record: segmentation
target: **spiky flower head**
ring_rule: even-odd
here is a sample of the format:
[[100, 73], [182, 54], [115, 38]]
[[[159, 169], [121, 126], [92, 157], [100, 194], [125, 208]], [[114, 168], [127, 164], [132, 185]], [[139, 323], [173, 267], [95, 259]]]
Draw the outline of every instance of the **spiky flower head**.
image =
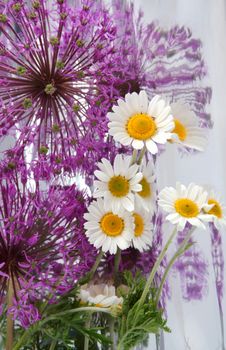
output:
[[6, 303], [6, 294], [10, 285], [13, 290], [14, 302], [13, 308], [9, 310], [26, 327], [27, 319], [31, 316], [31, 323], [37, 320], [39, 313], [35, 303], [38, 300], [44, 300], [50, 296], [53, 301], [57, 295], [64, 293], [73, 286], [75, 281], [92, 266], [95, 254], [85, 237], [83, 230], [83, 215], [86, 210], [86, 200], [83, 193], [76, 190], [74, 186], [66, 188], [54, 187], [42, 192], [38, 187], [32, 192], [27, 190], [25, 186], [12, 180], [0, 179], [0, 219], [1, 223], [0, 234], [0, 307]]
[[86, 121], [99, 105], [101, 97], [112, 83], [113, 77], [108, 74], [108, 68], [109, 60], [112, 60], [112, 41], [115, 36], [115, 29], [107, 13], [98, 2], [89, 1], [77, 1], [73, 8], [69, 8], [65, 1], [54, 0], [50, 2], [46, 0], [34, 1], [18, 0], [0, 1], [0, 29], [1, 33], [0, 44], [0, 102], [2, 106], [0, 113], [0, 126], [3, 133], [16, 126], [21, 132], [26, 127], [30, 133], [36, 130], [36, 135], [34, 139], [36, 150], [41, 154], [46, 153], [69, 156], [74, 153], [80, 141], [86, 134], [92, 125], [90, 119], [87, 126]]

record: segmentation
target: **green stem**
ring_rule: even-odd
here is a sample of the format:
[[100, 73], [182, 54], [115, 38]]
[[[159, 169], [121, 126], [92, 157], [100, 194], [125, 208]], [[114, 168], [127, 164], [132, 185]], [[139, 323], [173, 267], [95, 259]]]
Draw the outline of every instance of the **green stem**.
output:
[[132, 165], [137, 162], [136, 161], [136, 160], [138, 152], [135, 148], [133, 151], [131, 162], [131, 166]]
[[57, 344], [57, 340], [55, 339], [53, 339], [52, 343], [51, 341], [51, 345], [49, 349], [50, 350], [54, 350]]
[[109, 318], [109, 323], [110, 337], [112, 342], [111, 346], [111, 350], [116, 350], [115, 337], [114, 327], [115, 321], [113, 317], [111, 315]]
[[19, 339], [18, 341], [13, 348], [13, 350], [20, 350], [25, 343], [26, 345], [26, 342], [27, 340], [30, 335], [31, 331], [29, 328], [28, 331], [27, 329]]
[[[91, 324], [91, 322], [92, 314], [90, 314], [87, 319], [85, 323], [85, 329], [89, 329]], [[89, 338], [86, 334], [84, 342], [84, 350], [88, 350], [89, 348]]]
[[137, 163], [139, 165], [140, 165], [144, 155], [145, 155], [146, 149], [146, 147], [144, 146], [140, 153]]
[[82, 311], [91, 312], [101, 312], [109, 314], [110, 312], [110, 308], [95, 307], [91, 307], [92, 306], [88, 307], [82, 307], [65, 311], [60, 312], [54, 315], [50, 316], [41, 322], [42, 325], [53, 319], [58, 318], [61, 316], [62, 316], [79, 312], [84, 312]]
[[20, 350], [22, 346], [26, 344], [27, 339], [35, 332], [40, 328], [42, 328], [44, 325], [45, 324], [50, 321], [58, 318], [65, 315], [80, 312], [86, 311], [87, 312], [101, 312], [109, 314], [111, 313], [110, 308], [92, 307], [83, 307], [79, 308], [73, 309], [70, 310], [61, 312], [54, 315], [52, 315], [41, 321], [40, 321], [34, 325], [33, 332], [31, 328], [30, 328], [26, 331], [24, 333], [20, 339], [18, 341], [13, 348], [13, 350]]
[[191, 237], [195, 229], [194, 226], [187, 234], [178, 248], [178, 249], [170, 260], [164, 272], [163, 277], [162, 277], [160, 286], [159, 286], [157, 295], [156, 299], [156, 303], [158, 304], [162, 290], [168, 274], [171, 268], [177, 259], [178, 258], [183, 254], [186, 249], [187, 244]]
[[175, 227], [169, 238], [166, 243], [158, 258], [155, 263], [151, 272], [149, 276], [142, 294], [138, 303], [137, 309], [134, 318], [134, 324], [135, 324], [137, 319], [137, 315], [139, 310], [143, 304], [148, 294], [155, 275], [161, 263], [164, 258], [169, 247], [173, 239], [177, 232], [177, 227]]
[[114, 276], [116, 281], [119, 270], [119, 266], [121, 258], [121, 250], [122, 249], [118, 248], [115, 256], [114, 265]]
[[126, 316], [124, 315], [122, 315], [121, 323], [120, 332], [120, 340], [125, 332], [126, 328]]
[[78, 281], [78, 284], [81, 285], [88, 283], [92, 278], [94, 275], [97, 269], [104, 254], [105, 253], [101, 250], [98, 255], [94, 264], [91, 270], [82, 278]]
[[14, 326], [14, 322], [12, 318], [12, 314], [8, 312], [10, 311], [9, 310], [13, 305], [13, 298], [14, 294], [13, 287], [12, 278], [10, 277], [9, 279], [7, 297], [7, 310], [6, 333], [6, 350], [12, 350], [13, 344], [13, 336]]

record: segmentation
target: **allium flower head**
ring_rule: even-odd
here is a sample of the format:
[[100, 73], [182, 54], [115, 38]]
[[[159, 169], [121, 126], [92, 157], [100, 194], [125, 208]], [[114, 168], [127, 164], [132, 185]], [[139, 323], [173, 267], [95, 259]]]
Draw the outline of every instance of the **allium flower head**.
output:
[[[2, 179], [0, 183], [0, 219], [1, 223], [0, 234], [0, 305], [4, 304], [6, 291], [11, 280], [15, 302], [12, 310], [15, 315], [22, 315], [23, 319], [20, 320], [23, 324], [26, 312], [29, 308], [29, 304], [33, 305], [36, 300], [45, 298], [52, 294], [53, 300], [57, 294], [62, 294], [74, 285], [74, 281], [87, 271], [95, 258], [95, 253], [91, 253], [92, 249], [85, 237], [83, 226], [83, 215], [86, 210], [86, 200], [83, 194], [75, 190], [74, 186], [67, 188], [51, 188], [46, 192], [42, 192], [38, 188], [32, 193], [26, 190], [25, 186], [12, 181]], [[87, 256], [85, 252], [90, 252]]]
[[[112, 51], [111, 42], [115, 35], [115, 29], [107, 13], [98, 2], [89, 1], [77, 1], [75, 6], [71, 8], [67, 6], [66, 1], [53, 0], [53, 1], [42, 0], [36, 1], [12, 0], [7, 2], [0, 1], [1, 8], [0, 17], [0, 103], [5, 107], [0, 109], [0, 124], [1, 130], [6, 131], [16, 124], [21, 131], [25, 125], [31, 129], [37, 128], [35, 140], [37, 149], [42, 154], [47, 152], [68, 155], [72, 153], [80, 139], [86, 135], [86, 120], [90, 109], [98, 106], [98, 102], [108, 85], [108, 57]], [[89, 128], [92, 125], [88, 122]]]

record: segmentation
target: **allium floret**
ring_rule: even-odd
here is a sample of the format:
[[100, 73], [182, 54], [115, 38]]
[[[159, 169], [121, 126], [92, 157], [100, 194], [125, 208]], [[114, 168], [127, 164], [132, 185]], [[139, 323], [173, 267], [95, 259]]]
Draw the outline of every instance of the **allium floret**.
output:
[[85, 194], [77, 190], [72, 186], [64, 188], [59, 186], [50, 188], [46, 191], [42, 191], [36, 182], [36, 189], [32, 192], [28, 191], [29, 182], [24, 185], [11, 179], [2, 179], [0, 183], [0, 218], [1, 222], [0, 237], [0, 305], [5, 304], [5, 296], [10, 282], [13, 288], [14, 304], [12, 309], [15, 313], [14, 317], [21, 315], [20, 323], [25, 324], [24, 318], [27, 310], [35, 310], [37, 300], [44, 300], [50, 296], [53, 301], [59, 294], [63, 294], [73, 286], [75, 281], [81, 277], [92, 266], [96, 253], [85, 238], [83, 224], [83, 215], [86, 210], [87, 200]]

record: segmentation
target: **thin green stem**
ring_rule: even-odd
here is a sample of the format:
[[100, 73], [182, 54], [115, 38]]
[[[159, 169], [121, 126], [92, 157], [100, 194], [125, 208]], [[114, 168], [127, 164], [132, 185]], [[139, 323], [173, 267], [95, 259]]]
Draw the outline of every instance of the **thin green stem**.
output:
[[195, 229], [194, 226], [187, 234], [184, 239], [179, 246], [177, 250], [173, 256], [170, 260], [165, 270], [162, 278], [161, 281], [156, 298], [156, 303], [158, 304], [162, 290], [168, 274], [171, 268], [177, 259], [179, 257], [183, 254], [186, 249], [186, 247]]
[[79, 286], [80, 285], [88, 283], [92, 278], [94, 275], [97, 269], [104, 254], [105, 253], [101, 250], [98, 255], [94, 264], [90, 271], [82, 278], [78, 281]]
[[137, 156], [138, 152], [135, 148], [133, 151], [131, 162], [131, 165], [135, 163], [136, 163]]
[[26, 345], [26, 342], [30, 335], [31, 331], [31, 329], [28, 329], [28, 331], [27, 329], [19, 339], [15, 345], [14, 344], [13, 350], [20, 350], [25, 343]]
[[121, 250], [122, 249], [118, 248], [115, 256], [114, 265], [114, 276], [116, 281], [117, 279], [117, 278], [119, 270], [119, 266], [121, 258]]
[[146, 147], [144, 146], [140, 153], [137, 163], [139, 165], [140, 165], [144, 155], [145, 155], [146, 151]]
[[110, 309], [111, 308], [93, 307], [89, 306], [91, 307], [82, 307], [65, 311], [60, 312], [54, 315], [49, 316], [49, 317], [42, 321], [41, 322], [42, 326], [45, 322], [46, 323], [51, 320], [58, 318], [62, 316], [79, 312], [84, 312], [82, 311], [89, 312], [101, 312], [109, 314], [111, 312]]
[[120, 332], [120, 339], [121, 339], [123, 334], [125, 333], [126, 325], [126, 316], [124, 315], [122, 315], [121, 323]]
[[57, 340], [55, 339], [53, 339], [52, 343], [51, 341], [51, 345], [49, 349], [50, 350], [54, 350], [57, 344]]
[[48, 322], [52, 320], [57, 319], [62, 316], [79, 312], [84, 312], [82, 311], [89, 312], [101, 312], [109, 314], [111, 313], [110, 308], [92, 307], [80, 307], [82, 308], [78, 308], [65, 311], [50, 316], [39, 322], [34, 325], [33, 331], [30, 327], [27, 331], [26, 330], [20, 339], [18, 341], [13, 348], [13, 350], [20, 350], [22, 346], [26, 344], [27, 339], [35, 332], [40, 328], [41, 328]]
[[14, 323], [11, 312], [10, 314], [9, 312], [9, 310], [13, 305], [13, 298], [14, 294], [13, 287], [12, 278], [10, 277], [9, 279], [7, 297], [7, 310], [6, 333], [6, 350], [12, 350], [13, 345], [13, 341]]
[[164, 258], [171, 243], [173, 239], [177, 232], [177, 228], [176, 226], [170, 236], [161, 252], [154, 265], [149, 276], [142, 294], [138, 303], [137, 309], [134, 318], [134, 324], [135, 324], [137, 319], [137, 315], [139, 310], [143, 304], [148, 294], [155, 275], [161, 263]]
[[116, 350], [115, 335], [115, 329], [114, 331], [115, 322], [114, 318], [111, 316], [109, 316], [109, 325], [110, 337], [112, 342], [111, 346], [111, 350]]
[[[91, 324], [92, 314], [90, 314], [87, 319], [85, 323], [85, 327], [86, 329], [90, 329]], [[84, 342], [84, 350], [88, 350], [89, 348], [89, 338], [86, 334]]]

